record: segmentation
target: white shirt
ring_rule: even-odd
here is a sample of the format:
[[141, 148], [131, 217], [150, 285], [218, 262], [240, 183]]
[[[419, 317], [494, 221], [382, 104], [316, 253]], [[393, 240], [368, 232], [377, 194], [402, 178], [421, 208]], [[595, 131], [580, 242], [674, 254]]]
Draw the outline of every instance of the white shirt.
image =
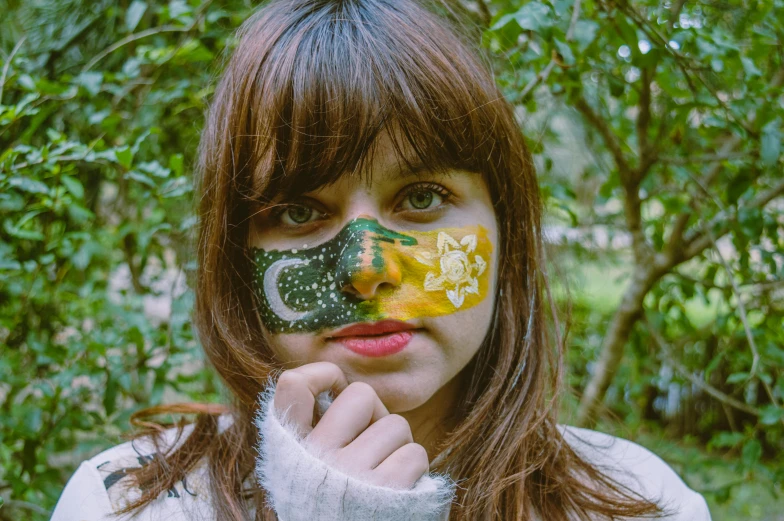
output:
[[[115, 517], [110, 515], [128, 499], [138, 498], [141, 492], [124, 486], [131, 480], [123, 478], [124, 468], [139, 467], [153, 457], [154, 448], [150, 442], [134, 441], [115, 446], [82, 463], [69, 481], [58, 502], [51, 521], [107, 521], [119, 519], [132, 519], [136, 521], [189, 521], [199, 519], [214, 519], [214, 513], [210, 503], [206, 463], [200, 464], [172, 489], [162, 494], [134, 517]], [[689, 488], [665, 462], [648, 450], [632, 442], [595, 431], [565, 426], [561, 426], [565, 441], [582, 456], [643, 496], [675, 511], [674, 515], [660, 519], [671, 521], [710, 521], [710, 515], [704, 498]], [[278, 454], [296, 454], [298, 475], [323, 471], [326, 464], [315, 458], [303, 458], [300, 444], [293, 431], [288, 430], [289, 438], [278, 437], [274, 451]], [[267, 469], [272, 474], [265, 477], [278, 484], [280, 489], [290, 489], [289, 484], [297, 484], [297, 505], [304, 513], [309, 507], [302, 500], [313, 496], [300, 488], [299, 481], [291, 482], [293, 473]], [[317, 520], [352, 519], [332, 511], [327, 512], [319, 505], [310, 505], [320, 512]], [[389, 504], [401, 505], [399, 491], [378, 487], [389, 492]], [[344, 474], [328, 472], [332, 479], [341, 479], [342, 493], [350, 486]], [[353, 493], [357, 498], [367, 493], [368, 487], [355, 482]], [[394, 514], [383, 519], [419, 518], [410, 512], [406, 515]], [[296, 521], [302, 515], [292, 510], [289, 518], [281, 517], [281, 521]], [[167, 442], [174, 443], [175, 429], [167, 431]], [[384, 497], [376, 495], [373, 504], [383, 503]], [[442, 483], [430, 480], [430, 486]], [[186, 427], [183, 440], [190, 430]], [[224, 416], [222, 423], [231, 420]]]

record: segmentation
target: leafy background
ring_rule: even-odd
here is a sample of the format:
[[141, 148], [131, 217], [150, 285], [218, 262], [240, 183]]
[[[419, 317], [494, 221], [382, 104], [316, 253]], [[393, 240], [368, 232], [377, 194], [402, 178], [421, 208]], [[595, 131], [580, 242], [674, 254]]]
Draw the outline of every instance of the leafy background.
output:
[[[662, 456], [708, 499], [714, 520], [781, 520], [784, 443], [784, 336], [782, 122], [784, 118], [784, 1], [697, 1], [493, 0], [465, 3], [493, 60], [499, 84], [515, 106], [535, 156], [548, 206], [547, 233], [560, 307], [571, 308], [569, 392], [562, 421], [591, 426], [640, 442]], [[219, 401], [220, 386], [204, 365], [191, 326], [194, 215], [192, 167], [201, 124], [226, 49], [233, 45], [232, 32], [255, 7], [250, 2], [197, 0], [150, 1], [0, 0], [0, 375], [0, 520], [45, 520], [78, 462], [120, 441], [131, 412], [145, 406], [179, 399]]]

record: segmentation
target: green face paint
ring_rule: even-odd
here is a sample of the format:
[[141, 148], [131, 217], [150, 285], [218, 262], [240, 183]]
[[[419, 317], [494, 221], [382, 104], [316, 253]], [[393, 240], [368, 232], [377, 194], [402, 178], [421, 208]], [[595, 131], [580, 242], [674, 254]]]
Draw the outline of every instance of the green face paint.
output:
[[[487, 294], [488, 276], [486, 270], [492, 248], [485, 229], [480, 226], [400, 233], [385, 228], [373, 219], [359, 218], [349, 223], [331, 240], [312, 248], [268, 251], [252, 248], [256, 266], [254, 286], [262, 319], [269, 330], [279, 333], [314, 332], [353, 323], [386, 319], [408, 320], [415, 317], [443, 315], [476, 305]], [[381, 278], [395, 282], [381, 285], [371, 298], [366, 300], [342, 289], [353, 285], [356, 289]]]

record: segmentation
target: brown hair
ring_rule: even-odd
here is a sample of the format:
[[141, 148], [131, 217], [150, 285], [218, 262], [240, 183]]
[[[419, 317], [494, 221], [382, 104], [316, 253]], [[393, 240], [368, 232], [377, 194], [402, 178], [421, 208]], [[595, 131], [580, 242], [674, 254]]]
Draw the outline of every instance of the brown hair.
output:
[[208, 458], [217, 518], [235, 521], [248, 518], [246, 499], [258, 505], [257, 519], [275, 519], [258, 487], [243, 500], [243, 483], [253, 473], [257, 434], [253, 421], [257, 397], [268, 377], [280, 370], [258, 316], [251, 288], [251, 262], [247, 254], [248, 223], [255, 198], [304, 192], [361, 170], [379, 134], [388, 129], [398, 150], [411, 149], [429, 168], [461, 168], [484, 176], [493, 198], [500, 234], [498, 283], [494, 321], [477, 355], [465, 369], [467, 383], [458, 402], [461, 421], [443, 445], [451, 450], [435, 470], [446, 469], [461, 484], [450, 518], [456, 520], [541, 518], [553, 521], [592, 515], [633, 517], [659, 512], [657, 505], [635, 494], [578, 456], [564, 440], [556, 425], [557, 403], [563, 369], [563, 344], [550, 338], [545, 308], [552, 309], [544, 272], [540, 196], [532, 160], [511, 107], [496, 87], [490, 67], [452, 20], [447, 4], [428, 5], [412, 0], [277, 0], [265, 5], [239, 28], [239, 42], [217, 86], [200, 145], [200, 227], [195, 322], [206, 355], [233, 395], [232, 424], [220, 434], [214, 417], [194, 405], [197, 421], [184, 443], [136, 473], [146, 492], [127, 511], [142, 507], [182, 478], [203, 456]]

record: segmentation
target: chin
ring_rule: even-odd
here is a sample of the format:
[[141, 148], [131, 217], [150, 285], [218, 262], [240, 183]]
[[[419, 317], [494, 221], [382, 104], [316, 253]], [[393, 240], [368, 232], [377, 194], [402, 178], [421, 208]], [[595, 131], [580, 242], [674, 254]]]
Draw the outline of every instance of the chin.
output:
[[419, 395], [415, 395], [407, 393], [402, 393], [398, 392], [388, 395], [379, 393], [379, 397], [386, 407], [389, 412], [395, 414], [400, 414], [414, 410], [426, 403], [434, 394]]
[[387, 373], [358, 374], [346, 372], [349, 382], [361, 381], [370, 385], [374, 388], [380, 399], [390, 413], [398, 414], [413, 410], [425, 404], [438, 390], [443, 382], [435, 376], [438, 372], [429, 370], [430, 376], [405, 372]]

